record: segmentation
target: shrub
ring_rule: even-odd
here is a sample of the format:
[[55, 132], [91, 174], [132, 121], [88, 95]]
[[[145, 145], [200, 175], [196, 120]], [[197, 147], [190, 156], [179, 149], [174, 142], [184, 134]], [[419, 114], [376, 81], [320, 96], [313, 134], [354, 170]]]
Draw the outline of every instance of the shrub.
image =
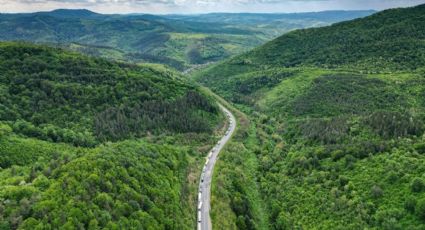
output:
[[411, 184], [411, 190], [414, 192], [418, 192], [416, 193], [423, 191], [425, 187], [425, 185], [424, 181], [420, 178], [414, 178]]
[[292, 229], [292, 225], [291, 221], [290, 216], [285, 213], [286, 212], [282, 212], [284, 211], [280, 212], [276, 221], [276, 229], [282, 230], [291, 229]]
[[417, 204], [416, 212], [418, 216], [421, 220], [425, 222], [425, 198], [424, 198], [420, 200], [419, 200]]
[[416, 206], [417, 202], [415, 198], [411, 196], [407, 198], [404, 204], [404, 208], [408, 211], [412, 213], [414, 213]]
[[371, 190], [372, 197], [376, 199], [377, 198], [379, 198], [383, 196], [383, 191], [378, 185], [374, 185]]
[[415, 150], [419, 153], [421, 154], [425, 154], [425, 143], [418, 143], [414, 145]]
[[0, 137], [6, 136], [7, 135], [11, 133], [12, 132], [12, 128], [9, 125], [0, 123]]

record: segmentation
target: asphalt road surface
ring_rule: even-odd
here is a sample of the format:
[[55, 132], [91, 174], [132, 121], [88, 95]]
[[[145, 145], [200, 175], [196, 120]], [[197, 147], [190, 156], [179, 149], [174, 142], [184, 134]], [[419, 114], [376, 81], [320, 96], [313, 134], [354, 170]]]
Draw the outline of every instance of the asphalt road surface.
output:
[[219, 103], [220, 108], [225, 114], [227, 118], [229, 123], [229, 127], [225, 135], [221, 139], [209, 153], [206, 159], [206, 162], [203, 168], [200, 181], [198, 193], [197, 222], [197, 230], [211, 230], [212, 228], [210, 217], [210, 206], [211, 184], [212, 176], [214, 167], [216, 163], [218, 155], [222, 149], [225, 145], [230, 139], [235, 130], [236, 125], [236, 121], [234, 115], [230, 111], [220, 104]]

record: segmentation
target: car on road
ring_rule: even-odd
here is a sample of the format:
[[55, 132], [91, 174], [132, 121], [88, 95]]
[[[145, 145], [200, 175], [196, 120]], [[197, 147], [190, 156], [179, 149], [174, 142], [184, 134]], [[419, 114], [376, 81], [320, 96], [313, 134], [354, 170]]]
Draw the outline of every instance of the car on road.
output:
[[[197, 224], [198, 230], [201, 230], [203, 224], [208, 224], [209, 220], [208, 216], [209, 212], [210, 197], [208, 196], [210, 189], [210, 183], [207, 183], [206, 180], [210, 181], [211, 177], [212, 171], [210, 171], [214, 166], [214, 162], [211, 157], [213, 156], [216, 157], [220, 150], [223, 145], [230, 139], [230, 135], [235, 127], [237, 125], [233, 121], [233, 115], [225, 109], [225, 114], [228, 118], [228, 126], [223, 137], [217, 141], [217, 143], [208, 154], [205, 161], [205, 164], [202, 170], [199, 186], [199, 190], [197, 212], [198, 214], [197, 219], [198, 223]], [[203, 192], [205, 197], [201, 197], [201, 191], [205, 189]], [[206, 173], [208, 170], [208, 176]], [[201, 216], [204, 215], [204, 217]]]

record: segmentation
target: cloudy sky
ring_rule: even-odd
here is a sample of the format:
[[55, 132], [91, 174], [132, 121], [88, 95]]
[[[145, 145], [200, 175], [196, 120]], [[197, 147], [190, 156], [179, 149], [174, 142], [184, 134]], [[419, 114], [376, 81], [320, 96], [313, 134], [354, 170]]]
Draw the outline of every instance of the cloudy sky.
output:
[[300, 12], [330, 10], [350, 10], [371, 9], [380, 10], [389, 8], [411, 6], [425, 3], [425, 0], [0, 0], [0, 12], [25, 12], [44, 11], [61, 8], [79, 9], [84, 8], [103, 13], [154, 13], [158, 14], [171, 13], [196, 13], [219, 12]]

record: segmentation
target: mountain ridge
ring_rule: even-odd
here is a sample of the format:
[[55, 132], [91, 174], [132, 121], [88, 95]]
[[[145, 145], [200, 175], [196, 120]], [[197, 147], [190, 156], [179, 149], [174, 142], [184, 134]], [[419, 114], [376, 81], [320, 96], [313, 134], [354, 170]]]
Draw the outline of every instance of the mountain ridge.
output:
[[[392, 55], [397, 54], [398, 47], [412, 53], [418, 62], [417, 64], [421, 66], [425, 63], [420, 54], [425, 48], [420, 41], [425, 35], [425, 31], [421, 26], [425, 21], [424, 13], [425, 11], [425, 4], [414, 7], [386, 10], [365, 18], [355, 19], [350, 21], [337, 23], [323, 28], [305, 29], [291, 32], [247, 53], [245, 57], [252, 56], [248, 60], [258, 64], [277, 65], [291, 67], [304, 64], [319, 65], [339, 66], [338, 59], [347, 59], [352, 62], [346, 64], [356, 62], [360, 62], [359, 65], [365, 64], [366, 60], [362, 60], [363, 56], [367, 58], [368, 53], [371, 57], [381, 55], [383, 58], [393, 63], [383, 63], [382, 66], [387, 66], [391, 67], [401, 61], [406, 61], [401, 56], [395, 57]], [[409, 38], [414, 32], [413, 41], [404, 45], [397, 43], [397, 39], [402, 41]], [[403, 23], [407, 24], [408, 27], [403, 30], [399, 30], [398, 26]], [[395, 20], [400, 20], [397, 24], [391, 23]], [[397, 68], [404, 68], [401, 63]], [[334, 51], [338, 56], [332, 57]], [[393, 26], [387, 28], [386, 23]], [[387, 50], [394, 53], [386, 54]], [[345, 52], [346, 57], [342, 57], [343, 52]], [[367, 31], [356, 30], [359, 28]], [[350, 47], [356, 47], [356, 49], [350, 49]], [[408, 16], [403, 16], [407, 13]], [[376, 43], [373, 43], [375, 38]], [[392, 58], [397, 60], [392, 61]], [[356, 60], [350, 60], [352, 58]], [[358, 68], [362, 66], [356, 66]]]

